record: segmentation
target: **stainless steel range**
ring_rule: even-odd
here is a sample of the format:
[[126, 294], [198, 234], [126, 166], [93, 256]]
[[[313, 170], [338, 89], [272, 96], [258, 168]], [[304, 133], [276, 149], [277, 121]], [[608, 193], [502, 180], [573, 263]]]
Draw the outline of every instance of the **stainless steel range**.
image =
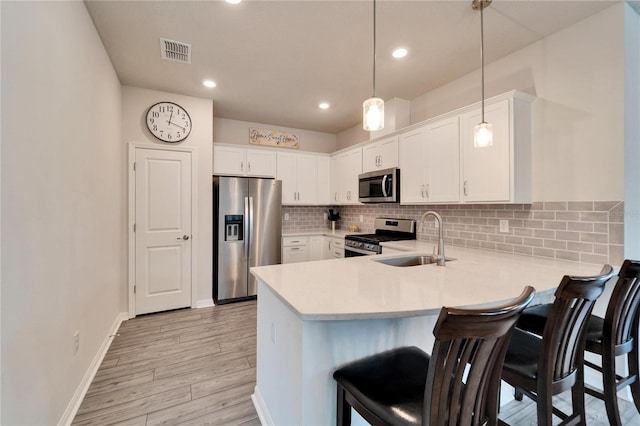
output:
[[351, 257], [380, 254], [382, 250], [380, 243], [389, 241], [410, 240], [416, 239], [416, 220], [408, 219], [376, 218], [374, 223], [375, 229], [375, 234], [354, 234], [345, 236], [345, 257]]

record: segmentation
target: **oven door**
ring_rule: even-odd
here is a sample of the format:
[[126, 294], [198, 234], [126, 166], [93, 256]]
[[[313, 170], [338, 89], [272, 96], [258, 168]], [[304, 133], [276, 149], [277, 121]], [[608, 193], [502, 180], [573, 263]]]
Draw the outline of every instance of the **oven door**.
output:
[[350, 257], [366, 256], [370, 255], [374, 255], [378, 254], [378, 253], [371, 251], [358, 248], [345, 246], [344, 253], [345, 258]]

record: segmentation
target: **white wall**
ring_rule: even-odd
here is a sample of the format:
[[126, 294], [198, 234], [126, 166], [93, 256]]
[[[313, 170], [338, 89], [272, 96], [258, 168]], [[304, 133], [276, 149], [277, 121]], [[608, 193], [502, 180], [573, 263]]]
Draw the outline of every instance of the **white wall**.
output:
[[[540, 201], [622, 200], [624, 196], [623, 160], [624, 156], [624, 2], [619, 3], [566, 29], [489, 64], [485, 68], [487, 98], [515, 89], [538, 96], [532, 107], [533, 183], [533, 200]], [[411, 105], [411, 122], [416, 123], [476, 102], [480, 101], [480, 71], [478, 70], [412, 100]], [[339, 137], [340, 148], [345, 148], [344, 139]], [[350, 145], [361, 141], [353, 140]]]
[[[125, 154], [120, 139], [120, 84], [83, 2], [2, 2], [2, 156], [1, 160], [2, 204], [2, 302], [1, 310], [2, 342], [2, 425], [52, 425], [59, 421], [122, 308], [121, 295], [126, 277]], [[80, 350], [74, 355], [74, 332], [80, 331]]]
[[624, 225], [625, 258], [640, 259], [640, 184], [640, 166], [640, 112], [640, 15], [628, 5], [625, 5], [625, 91], [624, 95], [625, 113], [625, 212]]
[[[212, 150], [213, 104], [211, 100], [186, 96], [126, 86], [122, 86], [122, 141], [125, 147], [130, 143], [150, 145], [159, 147], [168, 146], [182, 146], [194, 148], [197, 159], [197, 182], [193, 183], [197, 186], [197, 233], [194, 238], [197, 269], [194, 278], [197, 284], [195, 297], [199, 305], [212, 303], [212, 178], [213, 171], [212, 160]], [[177, 103], [187, 110], [192, 120], [192, 131], [186, 140], [178, 144], [167, 144], [159, 141], [152, 136], [146, 127], [145, 121], [147, 108], [160, 101], [169, 101]]]
[[240, 121], [215, 117], [213, 123], [213, 142], [243, 145], [249, 145], [249, 128], [255, 128], [284, 131], [296, 134], [300, 137], [300, 151], [307, 151], [325, 153], [330, 153], [336, 151], [336, 135], [314, 131], [305, 130], [273, 125]]

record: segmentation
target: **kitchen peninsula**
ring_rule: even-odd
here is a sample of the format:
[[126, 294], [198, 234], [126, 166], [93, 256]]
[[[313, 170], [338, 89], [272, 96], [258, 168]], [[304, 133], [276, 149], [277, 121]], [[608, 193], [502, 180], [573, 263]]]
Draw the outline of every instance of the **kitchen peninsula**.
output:
[[[377, 262], [385, 259], [421, 254], [430, 254], [431, 250], [390, 255], [370, 256], [259, 267], [250, 270], [258, 279], [257, 359], [257, 382], [253, 398], [263, 425], [335, 425], [335, 385], [331, 374], [336, 367], [353, 360], [398, 346], [415, 345], [430, 353], [433, 343], [432, 330], [441, 307], [479, 305], [517, 297], [525, 285], [535, 286], [539, 296], [552, 294], [564, 274], [596, 275], [603, 265], [577, 263], [448, 246], [446, 255], [457, 260], [447, 262], [446, 266], [429, 265], [405, 267], [396, 267]], [[388, 243], [390, 247], [398, 250], [422, 247], [420, 241]]]

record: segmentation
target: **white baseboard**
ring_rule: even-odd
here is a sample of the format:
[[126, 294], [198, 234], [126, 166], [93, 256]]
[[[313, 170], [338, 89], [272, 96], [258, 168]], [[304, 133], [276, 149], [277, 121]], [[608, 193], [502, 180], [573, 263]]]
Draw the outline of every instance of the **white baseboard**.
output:
[[212, 298], [208, 298], [210, 299], [206, 299], [198, 300], [196, 303], [196, 308], [202, 308], [215, 306]]
[[58, 422], [58, 426], [67, 426], [71, 424], [83, 400], [85, 395], [111, 344], [113, 335], [117, 332], [121, 323], [128, 319], [128, 312], [121, 312], [116, 317], [103, 342], [84, 375], [65, 411]]
[[254, 392], [251, 396], [252, 401], [257, 412], [261, 425], [266, 426], [274, 426], [274, 423], [271, 417], [263, 399], [257, 386], [254, 388]]

